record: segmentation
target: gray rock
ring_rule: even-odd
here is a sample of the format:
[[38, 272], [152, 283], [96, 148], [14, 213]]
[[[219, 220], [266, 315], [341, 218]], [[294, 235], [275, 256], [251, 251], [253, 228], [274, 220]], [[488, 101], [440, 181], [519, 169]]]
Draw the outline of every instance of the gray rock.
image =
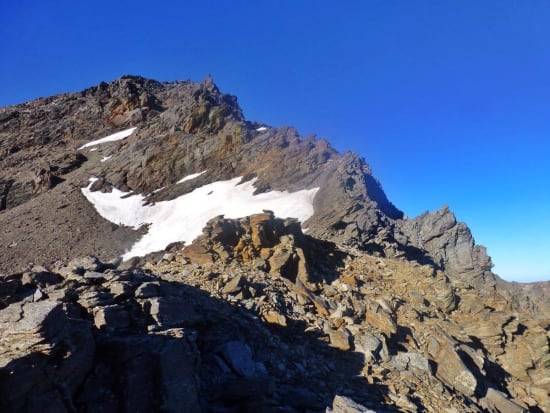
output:
[[85, 272], [83, 276], [84, 278], [92, 281], [96, 281], [101, 282], [107, 279], [107, 275], [101, 272], [95, 271], [85, 271]]
[[162, 384], [163, 402], [163, 411], [171, 413], [198, 413], [202, 412], [198, 398], [198, 384], [196, 379], [198, 362], [196, 354], [189, 349], [182, 340], [168, 340], [160, 352], [159, 356], [160, 360], [160, 379]]
[[127, 281], [115, 281], [108, 285], [109, 290], [115, 300], [119, 300], [133, 296], [134, 289], [132, 283]]
[[105, 306], [113, 304], [113, 296], [110, 292], [104, 291], [88, 291], [83, 293], [78, 301], [83, 307], [90, 308], [100, 306]]
[[103, 263], [95, 256], [85, 256], [87, 257], [82, 257], [71, 260], [66, 266], [66, 272], [81, 275], [88, 271], [101, 271], [104, 267]]
[[135, 293], [135, 297], [138, 298], [148, 298], [155, 297], [159, 295], [159, 286], [160, 286], [159, 282], [144, 282], [136, 288]]
[[[273, 379], [269, 377], [238, 377], [225, 380], [215, 389], [215, 399], [222, 400], [228, 402], [233, 402], [247, 400], [256, 400], [271, 396], [275, 389], [275, 383]], [[227, 406], [222, 405], [220, 410], [223, 411], [223, 407], [227, 408]]]
[[131, 321], [129, 313], [122, 305], [114, 305], [93, 308], [94, 323], [97, 328], [103, 329], [107, 329], [111, 331], [127, 329], [130, 325]]
[[46, 298], [46, 296], [40, 288], [37, 288], [33, 294], [33, 300], [34, 302], [39, 301]]
[[69, 412], [59, 391], [53, 389], [47, 392], [31, 393], [25, 403], [24, 412], [37, 412], [39, 411], [43, 413], [62, 413]]
[[367, 332], [360, 333], [362, 334], [354, 336], [354, 343], [355, 351], [363, 353], [367, 362], [369, 362], [372, 360], [377, 360], [381, 351], [383, 347], [381, 340], [372, 334]]
[[510, 400], [503, 392], [496, 390], [492, 388], [488, 388], [486, 396], [484, 400], [486, 404], [486, 408], [491, 411], [502, 413], [520, 413], [527, 412], [527, 410]]
[[159, 326], [166, 327], [189, 326], [193, 326], [203, 321], [203, 318], [195, 310], [191, 302], [183, 298], [175, 297], [162, 297], [158, 298], [152, 298], [147, 300], [150, 314]]
[[[39, 286], [43, 287], [60, 283], [64, 279], [58, 274], [52, 273], [45, 270], [43, 271], [39, 271], [25, 272], [22, 276], [21, 281], [23, 285], [30, 284]], [[39, 268], [34, 267], [33, 270], [37, 270]]]
[[29, 302], [24, 304], [18, 303], [12, 304], [7, 308], [0, 312], [0, 330], [1, 334], [0, 343], [7, 347], [14, 346], [21, 351], [26, 348], [30, 348], [36, 345], [40, 345], [41, 341], [46, 341], [45, 345], [49, 347], [52, 345], [46, 343], [58, 335], [67, 323], [67, 319], [62, 307], [62, 304], [45, 300], [47, 301]]
[[318, 409], [320, 404], [317, 395], [312, 391], [303, 387], [292, 386], [288, 385], [281, 385], [276, 391], [278, 398], [282, 404], [288, 405], [298, 409], [307, 409], [311, 410]]
[[390, 362], [396, 369], [401, 370], [411, 370], [417, 372], [431, 373], [430, 365], [427, 359], [421, 355], [417, 353], [409, 352], [400, 352], [396, 355], [390, 358]]
[[221, 354], [223, 358], [234, 371], [241, 376], [246, 377], [250, 377], [256, 375], [256, 364], [252, 358], [252, 351], [248, 345], [239, 341], [231, 341], [226, 343], [221, 350]]
[[398, 223], [399, 228], [412, 246], [427, 251], [435, 263], [443, 268], [450, 276], [468, 276], [472, 282], [479, 286], [489, 283], [494, 286], [495, 278], [490, 271], [492, 264], [484, 247], [475, 245], [473, 237], [468, 227], [463, 223], [457, 222], [455, 216], [445, 205], [439, 211], [423, 214], [412, 220], [403, 220]]
[[436, 376], [449, 385], [465, 395], [470, 396], [474, 395], [478, 384], [476, 378], [466, 366], [455, 349], [453, 343], [445, 338], [442, 342], [438, 342], [433, 338], [429, 347], [429, 351], [436, 363]]
[[347, 397], [338, 395], [336, 395], [333, 400], [332, 408], [328, 407], [327, 406], [326, 413], [376, 413], [375, 411], [371, 410]]
[[45, 411], [61, 411], [71, 404], [70, 397], [87, 375], [93, 363], [95, 346], [89, 322], [77, 320], [68, 319], [61, 304], [46, 300], [37, 302], [17, 303], [0, 311], [0, 408], [4, 411], [36, 411], [35, 407], [44, 402], [51, 403], [40, 408]]

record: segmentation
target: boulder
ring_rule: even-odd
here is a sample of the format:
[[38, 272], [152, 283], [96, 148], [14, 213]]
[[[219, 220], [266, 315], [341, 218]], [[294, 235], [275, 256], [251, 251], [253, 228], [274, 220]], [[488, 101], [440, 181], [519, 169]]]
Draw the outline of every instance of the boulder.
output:
[[453, 342], [447, 339], [442, 339], [440, 343], [434, 338], [432, 338], [428, 349], [436, 364], [435, 371], [436, 376], [453, 388], [467, 396], [474, 396], [478, 384], [475, 376], [467, 367], [455, 349]]
[[331, 347], [333, 347], [343, 351], [347, 351], [351, 349], [350, 340], [350, 333], [344, 328], [337, 329], [339, 330], [329, 332], [330, 342]]
[[354, 336], [354, 350], [363, 354], [365, 359], [366, 364], [372, 361], [378, 360], [381, 352], [383, 349], [383, 345], [382, 340], [370, 333], [366, 332], [363, 332]]
[[115, 304], [116, 305], [111, 305], [99, 307], [95, 307], [93, 310], [94, 319], [94, 323], [97, 328], [104, 329], [108, 329], [109, 331], [124, 330], [130, 327], [131, 321], [129, 313], [123, 306]]
[[158, 325], [164, 327], [192, 326], [200, 323], [204, 320], [195, 310], [192, 303], [182, 298], [176, 297], [160, 297], [147, 299], [144, 304], [144, 309], [149, 312], [149, 313]]
[[332, 408], [328, 407], [327, 406], [326, 413], [375, 413], [375, 411], [371, 410], [347, 397], [338, 395], [336, 395], [333, 400]]
[[237, 275], [234, 277], [223, 287], [222, 292], [224, 294], [235, 294], [239, 293], [242, 289], [245, 282], [245, 281], [244, 277], [240, 275]]
[[485, 403], [487, 410], [502, 413], [522, 413], [527, 412], [527, 409], [520, 406], [509, 399], [504, 393], [493, 388], [488, 388], [487, 393], [485, 397], [482, 401], [482, 403]]
[[70, 275], [74, 274], [79, 275], [83, 275], [87, 271], [100, 271], [104, 268], [104, 264], [95, 256], [86, 256], [84, 257], [77, 258], [68, 262], [65, 267], [61, 269], [62, 275]]
[[238, 341], [231, 341], [226, 343], [221, 350], [221, 355], [231, 368], [239, 375], [243, 377], [250, 377], [256, 375], [256, 364], [252, 358], [252, 352], [249, 346], [245, 343]]
[[395, 315], [377, 303], [374, 303], [370, 305], [365, 314], [365, 321], [379, 331], [383, 333], [388, 337], [396, 333], [397, 331], [397, 325], [395, 319]]

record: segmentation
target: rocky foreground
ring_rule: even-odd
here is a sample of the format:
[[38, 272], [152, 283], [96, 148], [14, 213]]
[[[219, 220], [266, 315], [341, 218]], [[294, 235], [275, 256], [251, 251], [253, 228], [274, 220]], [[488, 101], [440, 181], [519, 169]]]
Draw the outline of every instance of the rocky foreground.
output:
[[550, 411], [549, 318], [532, 306], [513, 302], [496, 288], [480, 290], [464, 280], [449, 278], [436, 267], [396, 258], [385, 258], [304, 235], [297, 221], [276, 219], [269, 211], [238, 220], [212, 218], [197, 241], [183, 249], [176, 245], [140, 263], [103, 263], [94, 257], [79, 258], [47, 268], [38, 265], [4, 277], [0, 287], [0, 408], [4, 412], [325, 412], [497, 412]]

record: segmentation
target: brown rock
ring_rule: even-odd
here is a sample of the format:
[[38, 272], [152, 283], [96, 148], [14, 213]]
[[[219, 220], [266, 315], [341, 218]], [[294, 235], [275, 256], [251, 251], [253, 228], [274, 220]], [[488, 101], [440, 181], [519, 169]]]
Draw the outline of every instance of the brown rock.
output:
[[285, 327], [287, 326], [287, 322], [286, 317], [282, 314], [274, 310], [269, 310], [263, 314], [263, 318], [266, 322], [279, 325]]
[[210, 264], [214, 262], [214, 259], [212, 255], [211, 249], [203, 245], [198, 242], [195, 242], [190, 245], [184, 248], [183, 254], [192, 262], [201, 265]]
[[389, 337], [397, 332], [397, 325], [392, 314], [385, 310], [378, 304], [374, 304], [367, 311], [365, 315], [365, 320], [371, 325], [378, 330], [384, 333]]
[[274, 219], [274, 214], [270, 211], [262, 214], [257, 214], [250, 216], [251, 239], [253, 244], [257, 249], [266, 248], [270, 248], [279, 242], [279, 238], [282, 234], [280, 227]]
[[236, 294], [240, 292], [245, 282], [244, 276], [238, 275], [234, 277], [223, 287], [222, 292], [224, 294]]
[[330, 341], [330, 345], [333, 347], [343, 351], [347, 351], [351, 349], [350, 340], [350, 335], [348, 331], [344, 328], [337, 329], [339, 330], [329, 332]]

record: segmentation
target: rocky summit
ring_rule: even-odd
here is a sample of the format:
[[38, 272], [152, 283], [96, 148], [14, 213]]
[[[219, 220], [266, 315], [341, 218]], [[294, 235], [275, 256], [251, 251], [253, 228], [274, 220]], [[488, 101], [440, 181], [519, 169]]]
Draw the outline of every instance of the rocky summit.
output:
[[5, 412], [398, 412], [550, 412], [550, 283], [522, 284], [505, 282], [495, 275], [485, 248], [475, 244], [471, 231], [446, 208], [410, 219], [389, 201], [365, 160], [352, 152], [337, 153], [326, 140], [301, 136], [291, 127], [276, 128], [246, 120], [235, 96], [222, 93], [208, 75], [203, 82], [159, 82], [136, 76], [127, 76], [74, 93], [66, 93], [0, 109], [0, 411]]

